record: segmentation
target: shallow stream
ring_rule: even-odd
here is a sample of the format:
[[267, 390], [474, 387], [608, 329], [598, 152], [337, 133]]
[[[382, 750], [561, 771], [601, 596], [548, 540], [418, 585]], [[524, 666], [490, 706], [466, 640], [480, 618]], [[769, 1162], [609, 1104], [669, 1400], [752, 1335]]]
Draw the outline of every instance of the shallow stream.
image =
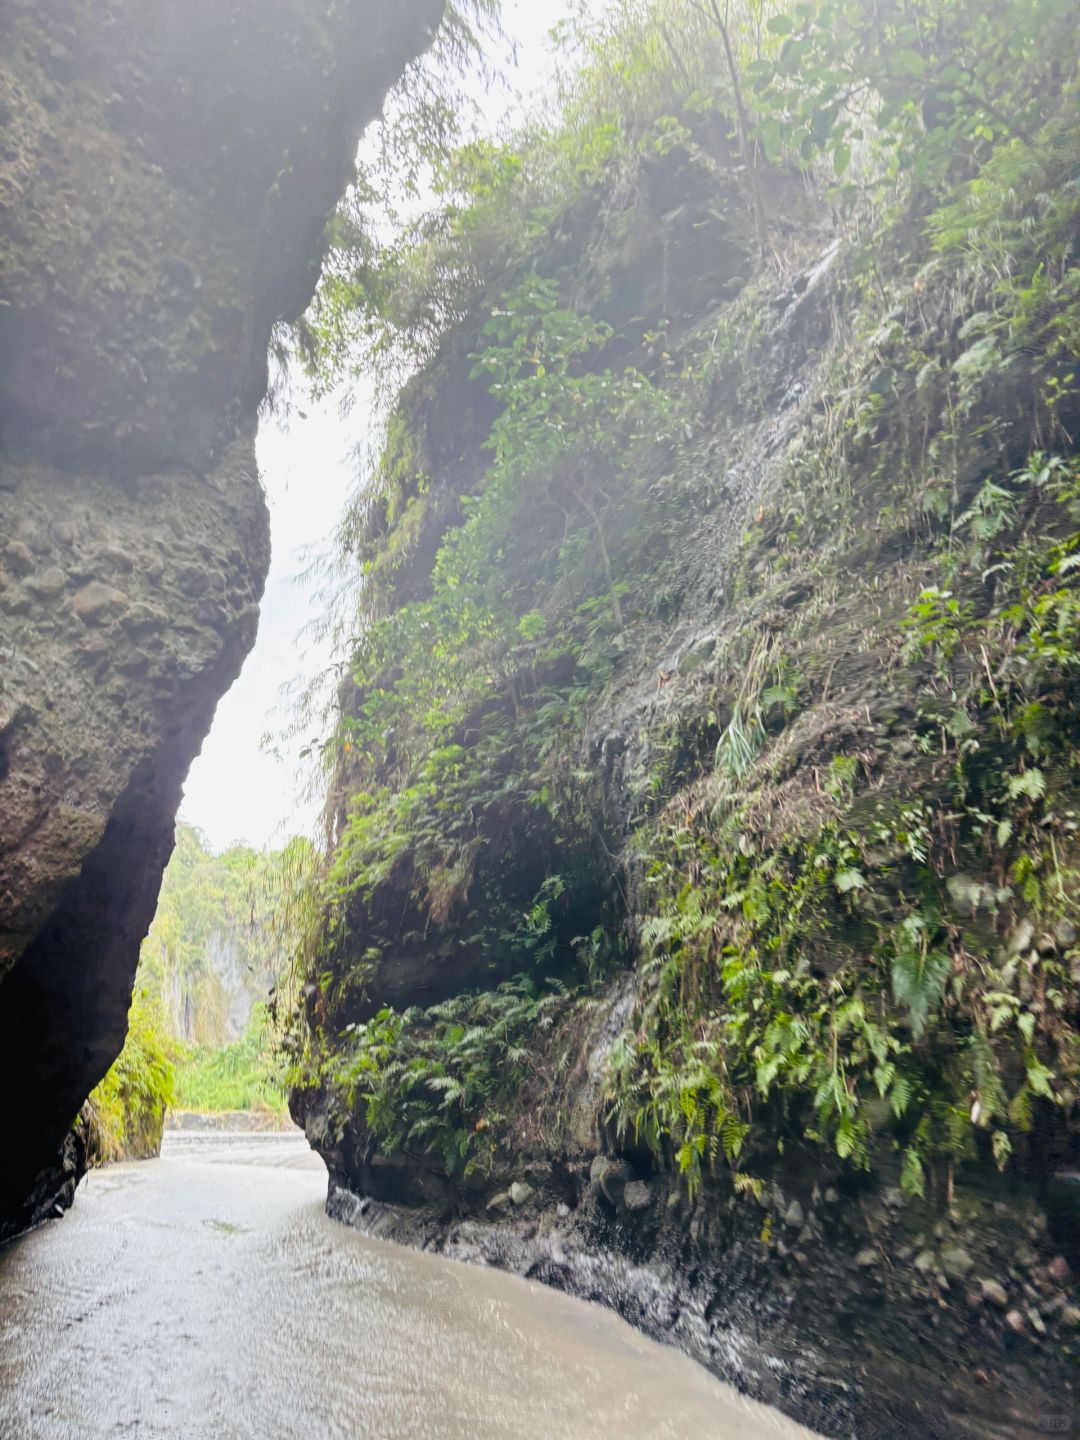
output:
[[641, 1440], [796, 1440], [810, 1433], [743, 1399], [686, 1358], [645, 1339], [609, 1312], [509, 1276], [370, 1240], [325, 1218], [325, 1171], [299, 1135], [172, 1134], [167, 1135], [162, 1159], [95, 1172], [83, 1183], [73, 1212], [0, 1250], [0, 1436], [7, 1440], [129, 1436], [193, 1440], [337, 1440], [589, 1440], [594, 1437]]

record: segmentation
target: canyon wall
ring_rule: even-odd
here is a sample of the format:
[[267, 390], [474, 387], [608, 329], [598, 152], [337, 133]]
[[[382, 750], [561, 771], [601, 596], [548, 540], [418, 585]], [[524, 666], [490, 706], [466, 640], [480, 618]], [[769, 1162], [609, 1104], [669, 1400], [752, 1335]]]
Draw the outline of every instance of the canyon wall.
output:
[[406, 65], [429, 44], [442, 13], [441, 0], [413, 0], [391, 8], [368, 0], [194, 0], [179, 7], [164, 0], [2, 0], [0, 25], [0, 1091], [12, 1097], [0, 1183], [0, 1236], [70, 1200], [82, 1161], [69, 1130], [83, 1100], [120, 1050], [140, 942], [151, 920], [185, 773], [254, 640], [269, 551], [267, 515], [253, 454], [257, 414], [267, 387], [267, 347], [275, 324], [300, 314], [319, 274], [324, 223], [349, 178], [358, 136]]
[[[352, 537], [363, 622], [342, 691], [330, 817], [336, 838], [313, 947], [292, 1108], [331, 1169], [330, 1212], [372, 1231], [532, 1276], [603, 1303], [830, 1436], [1013, 1440], [1072, 1429], [1080, 1327], [1080, 997], [1077, 703], [1080, 527], [1075, 89], [1042, 82], [1031, 110], [1042, 139], [969, 154], [958, 141], [935, 182], [896, 184], [876, 209], [838, 186], [825, 198], [793, 165], [762, 165], [752, 197], [725, 118], [685, 91], [688, 46], [668, 80], [617, 107], [629, 60], [587, 117], [481, 171], [474, 206], [443, 251], [411, 257], [409, 301], [429, 287], [450, 315], [420, 377], [406, 386]], [[752, 210], [757, 197], [770, 219], [765, 257]]]

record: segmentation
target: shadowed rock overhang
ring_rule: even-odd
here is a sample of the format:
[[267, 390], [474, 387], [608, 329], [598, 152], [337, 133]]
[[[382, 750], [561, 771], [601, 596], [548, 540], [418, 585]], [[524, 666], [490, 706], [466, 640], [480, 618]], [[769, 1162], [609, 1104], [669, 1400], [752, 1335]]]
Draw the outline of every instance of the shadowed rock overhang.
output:
[[0, 1238], [69, 1201], [83, 1162], [70, 1128], [81, 1104], [121, 1049], [140, 941], [151, 920], [185, 773], [254, 640], [269, 554], [267, 515], [253, 452], [257, 413], [267, 385], [267, 346], [273, 325], [301, 313], [317, 281], [325, 220], [348, 181], [358, 137], [406, 66], [428, 46], [442, 17], [443, 1], [192, 0], [180, 7], [162, 0], [1, 0], [0, 22], [0, 1087], [13, 1099], [0, 1181]]

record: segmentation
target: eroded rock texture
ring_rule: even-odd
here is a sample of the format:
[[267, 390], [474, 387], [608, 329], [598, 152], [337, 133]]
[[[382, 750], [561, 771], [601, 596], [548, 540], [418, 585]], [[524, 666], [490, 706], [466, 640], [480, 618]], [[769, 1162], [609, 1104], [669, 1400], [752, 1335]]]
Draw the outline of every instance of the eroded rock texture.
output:
[[4, 0], [0, 7], [0, 1067], [0, 1090], [12, 1099], [0, 1177], [0, 1236], [69, 1197], [81, 1163], [66, 1136], [79, 1105], [121, 1048], [139, 943], [152, 915], [184, 775], [254, 638], [270, 543], [253, 445], [271, 327], [304, 307], [317, 276], [324, 218], [345, 185], [359, 130], [441, 19], [441, 0], [385, 6], [374, 0], [101, 0]]
[[[382, 1236], [513, 1270], [605, 1304], [826, 1435], [864, 1440], [1025, 1440], [1074, 1427], [1080, 1327], [1080, 1112], [1075, 1091], [1080, 965], [1073, 897], [1080, 865], [1075, 632], [1048, 670], [1017, 642], [1026, 606], [1044, 614], [1060, 562], [1043, 558], [1023, 581], [1021, 557], [1080, 551], [1042, 470], [1079, 477], [1074, 393], [1052, 422], [1032, 415], [1064, 359], [1033, 345], [969, 379], [971, 333], [987, 318], [962, 257], [943, 262], [904, 225], [872, 257], [887, 286], [867, 300], [863, 242], [810, 213], [785, 251], [786, 275], [738, 257], [739, 207], [707, 181], [671, 160], [613, 245], [608, 189], [543, 233], [524, 285], [494, 281], [403, 395], [360, 542], [369, 628], [340, 691], [343, 718], [330, 816], [338, 831], [321, 947], [311, 967], [293, 1111], [330, 1169], [329, 1213]], [[661, 451], [609, 413], [603, 443], [595, 440], [572, 368], [559, 377], [556, 298], [591, 296], [612, 332], [591, 358], [598, 390], [614, 385], [626, 352], [671, 404], [678, 424]], [[963, 531], [995, 493], [1008, 510], [986, 559], [977, 540], [958, 566], [948, 519], [935, 534], [927, 506], [946, 449]], [[1043, 809], [1016, 808], [1031, 758], [997, 709], [1009, 684], [1017, 714], [1038, 716]], [[555, 354], [540, 388], [508, 366], [489, 393], [482, 365], [526, 333], [528, 362]], [[945, 654], [925, 624], [940, 599], [965, 617]], [[907, 977], [940, 974], [933, 1009], [917, 1015]], [[438, 631], [462, 589], [484, 622]], [[511, 434], [526, 458], [513, 470], [496, 449]], [[464, 634], [473, 674], [446, 664]], [[989, 595], [990, 561], [1018, 584]], [[912, 927], [942, 948], [902, 949]], [[1027, 1015], [1010, 1038], [996, 1007]], [[513, 400], [492, 424], [505, 374]], [[532, 312], [537, 274], [556, 277]], [[775, 204], [794, 229], [796, 197]], [[1060, 243], [1046, 232], [1029, 265]]]

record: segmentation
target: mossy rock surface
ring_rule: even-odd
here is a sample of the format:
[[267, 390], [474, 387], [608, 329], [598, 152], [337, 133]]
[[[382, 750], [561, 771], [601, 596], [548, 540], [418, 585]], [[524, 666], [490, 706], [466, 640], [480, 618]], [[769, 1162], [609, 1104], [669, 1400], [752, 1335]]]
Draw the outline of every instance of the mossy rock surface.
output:
[[[1077, 741], [1080, 519], [1076, 367], [1075, 189], [1049, 206], [1043, 160], [1012, 146], [950, 194], [904, 193], [869, 242], [853, 214], [793, 205], [776, 266], [760, 265], [722, 167], [673, 167], [685, 191], [651, 211], [646, 161], [628, 178], [597, 183], [536, 229], [513, 274], [493, 268], [402, 400], [357, 528], [365, 632], [341, 689], [330, 812], [336, 831], [297, 1048], [293, 1110], [332, 1169], [332, 1211], [370, 1229], [518, 1269], [604, 1301], [829, 1433], [950, 1437], [1033, 1433], [1043, 1395], [1071, 1397], [1077, 1345], [1067, 1316], [1076, 1238], [1055, 1197], [1080, 1160], [1080, 998], [1073, 912], [1080, 867]], [[1007, 216], [1008, 284], [986, 264], [963, 221], [990, 193]], [[711, 202], [727, 284], [695, 273], [701, 257], [669, 215], [702, 216]], [[999, 1293], [1034, 1296], [1040, 1322], [1007, 1323]], [[668, 244], [663, 301], [636, 267]], [[1053, 267], [1058, 319], [1030, 298]], [[1047, 120], [1077, 135], [1051, 96]]]

